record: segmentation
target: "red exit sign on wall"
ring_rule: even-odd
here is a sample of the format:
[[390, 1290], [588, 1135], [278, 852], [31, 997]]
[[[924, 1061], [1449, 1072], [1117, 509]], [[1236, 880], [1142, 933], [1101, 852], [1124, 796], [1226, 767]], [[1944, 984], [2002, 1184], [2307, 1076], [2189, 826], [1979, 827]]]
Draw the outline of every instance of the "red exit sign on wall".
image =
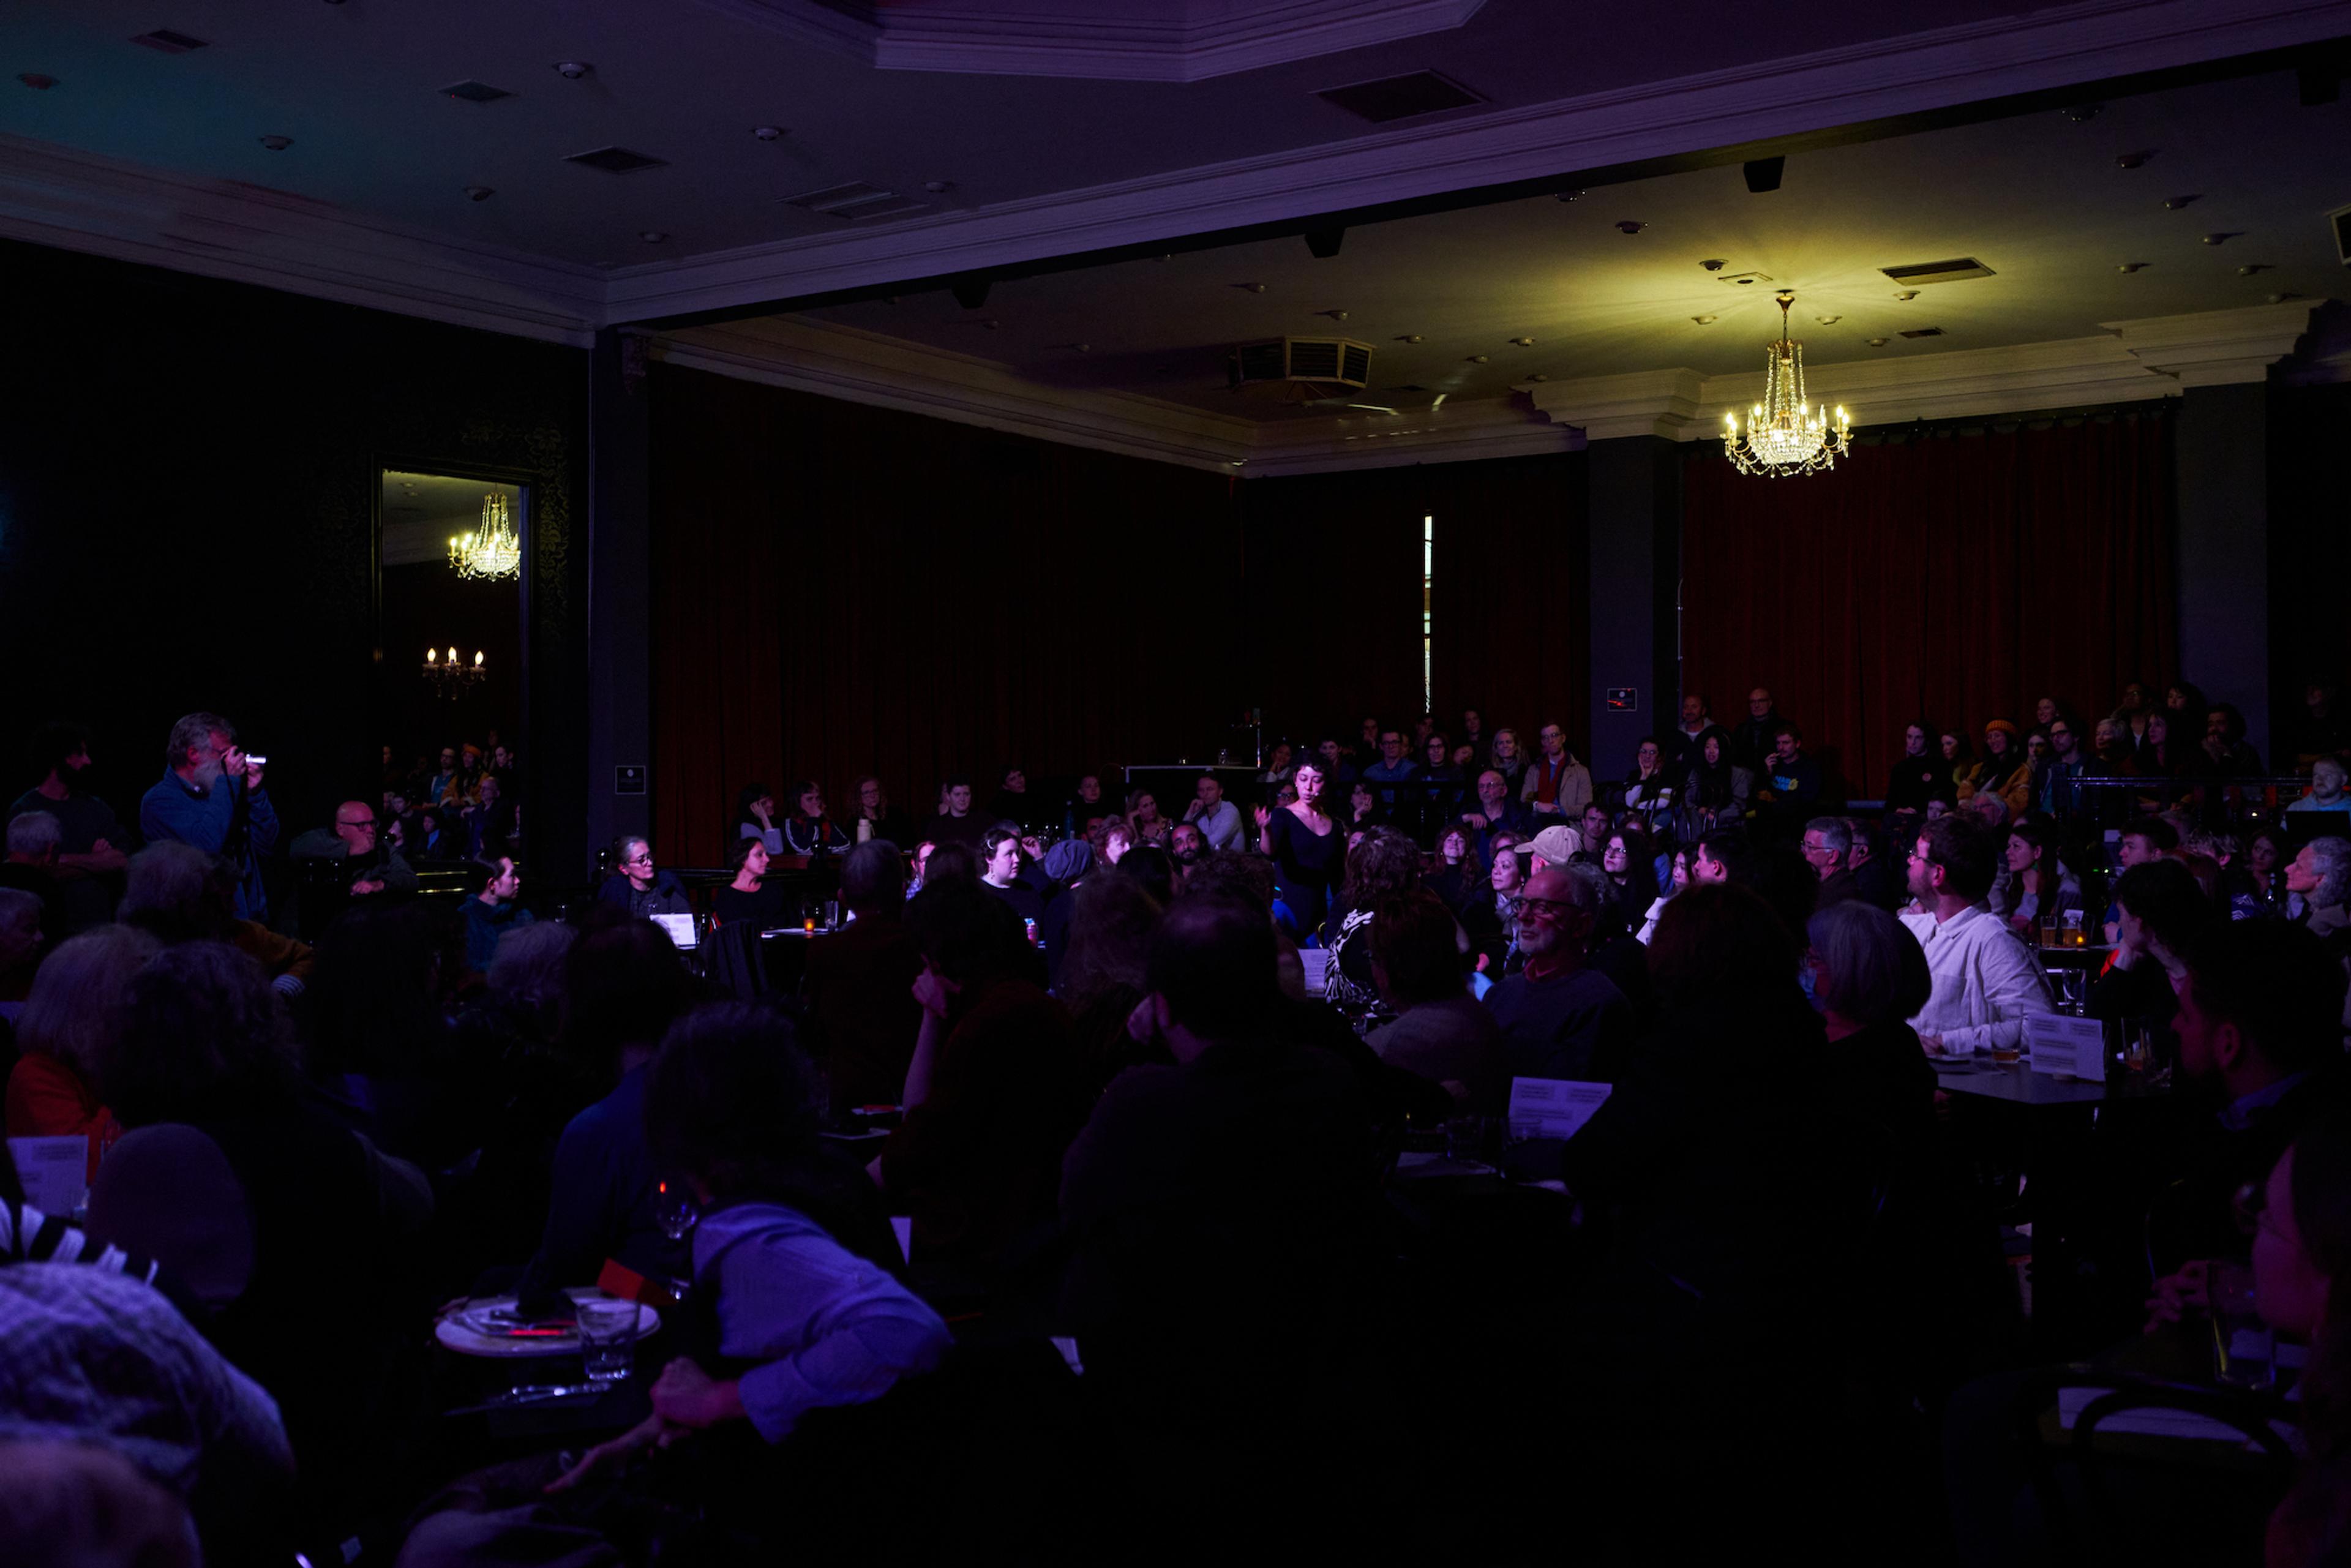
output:
[[1637, 691], [1634, 686], [1606, 688], [1604, 707], [1611, 712], [1637, 712]]

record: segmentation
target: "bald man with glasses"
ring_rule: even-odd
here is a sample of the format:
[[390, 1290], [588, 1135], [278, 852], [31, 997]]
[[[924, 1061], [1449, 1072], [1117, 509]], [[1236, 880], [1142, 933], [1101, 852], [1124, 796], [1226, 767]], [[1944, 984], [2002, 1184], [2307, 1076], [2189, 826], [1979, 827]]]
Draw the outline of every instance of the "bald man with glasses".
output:
[[383, 842], [377, 810], [368, 801], [348, 800], [337, 808], [332, 828], [313, 830], [298, 837], [289, 852], [296, 861], [345, 862], [350, 877], [348, 891], [352, 897], [370, 897], [383, 894], [413, 894], [419, 886], [413, 870], [397, 850]]

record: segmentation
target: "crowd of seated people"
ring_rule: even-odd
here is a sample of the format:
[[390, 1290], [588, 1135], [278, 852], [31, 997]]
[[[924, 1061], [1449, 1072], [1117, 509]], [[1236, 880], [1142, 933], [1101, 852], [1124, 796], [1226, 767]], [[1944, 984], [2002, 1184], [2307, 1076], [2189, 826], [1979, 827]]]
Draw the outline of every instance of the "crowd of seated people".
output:
[[[279, 840], [264, 770], [216, 714], [183, 719], [133, 831], [74, 789], [87, 737], [46, 731], [9, 832], [7, 1134], [80, 1140], [85, 1211], [44, 1215], [1, 1159], [0, 1450], [231, 1563], [355, 1552], [360, 1562], [768, 1561], [784, 1550], [854, 1550], [876, 1511], [919, 1491], [937, 1512], [906, 1537], [946, 1551], [988, 1520], [1040, 1559], [1315, 1550], [1514, 1559], [1558, 1543], [1543, 1474], [1577, 1475], [1593, 1557], [1685, 1561], [1723, 1551], [1762, 1521], [1802, 1522], [1823, 1555], [2012, 1561], [2032, 1551], [1995, 1479], [1936, 1495], [1935, 1474], [2006, 1475], [1956, 1413], [2030, 1363], [2137, 1341], [2199, 1344], [2245, 1269], [2278, 1331], [2310, 1343], [2305, 1460], [2271, 1523], [2272, 1562], [2322, 1563], [2351, 1545], [2350, 1339], [2325, 1286], [2350, 1260], [2350, 838], [2307, 826], [2342, 790], [2337, 752], [2307, 755], [2312, 808], [2250, 821], [2151, 790], [2111, 828], [2051, 779], [2261, 777], [2222, 707], [2179, 775], [2141, 762], [2200, 695], [2155, 706], [2138, 688], [2084, 735], [2060, 705], [1968, 733], [1911, 724], [1881, 810], [1842, 810], [1804, 730], [1761, 687], [1729, 727], [1695, 695], [1617, 770], [1580, 760], [1561, 725], [1391, 724], [1279, 747], [1264, 769], [1126, 790], [1099, 772], [1049, 789], [1017, 767], [949, 782], [921, 828], [869, 776], [837, 823], [818, 784], [740, 792], [722, 883], [695, 889], [628, 834], [595, 897], [535, 901], [512, 834], [468, 841], [464, 887], [429, 894], [385, 831], [408, 796], [498, 807], [496, 748], [354, 796], [290, 851], [349, 862], [348, 898], [308, 944], [287, 935], [261, 874]], [[2101, 1174], [2068, 1315], [2028, 1348], [2001, 1228], [2001, 1180], [1938, 1073], [2013, 1059], [2061, 998], [2040, 935], [2061, 917], [2113, 944], [2073, 1008], [2146, 1039], [2171, 1085]], [[516, 1456], [452, 1440], [432, 1328], [442, 1302], [507, 1291], [523, 1315], [558, 1315], [618, 1268], [675, 1308], [632, 1421]], [[683, 953], [659, 915], [778, 924], [778, 857], [836, 858], [841, 928], [810, 937], [795, 988], [744, 991]], [[1596, 1085], [1606, 1099], [1563, 1138], [1507, 1132], [1517, 1080]], [[0, 1505], [0, 1560], [37, 1563], [65, 1524]], [[51, 915], [34, 873], [122, 886]], [[1823, 1520], [1823, 1468], [1871, 1500]], [[1488, 1186], [1412, 1176], [1440, 1147]], [[1674, 1506], [1700, 1472], [1723, 1506]]]

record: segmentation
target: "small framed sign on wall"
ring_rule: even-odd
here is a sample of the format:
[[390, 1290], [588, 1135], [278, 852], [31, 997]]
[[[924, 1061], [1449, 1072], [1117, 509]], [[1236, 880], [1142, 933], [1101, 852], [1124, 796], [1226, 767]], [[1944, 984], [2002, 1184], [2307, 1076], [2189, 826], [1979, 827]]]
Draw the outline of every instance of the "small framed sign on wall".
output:
[[1608, 712], [1630, 713], [1637, 711], [1637, 688], [1631, 686], [1605, 688], [1605, 707]]
[[624, 796], [644, 796], [647, 792], [647, 768], [643, 765], [620, 765], [616, 767], [615, 794]]

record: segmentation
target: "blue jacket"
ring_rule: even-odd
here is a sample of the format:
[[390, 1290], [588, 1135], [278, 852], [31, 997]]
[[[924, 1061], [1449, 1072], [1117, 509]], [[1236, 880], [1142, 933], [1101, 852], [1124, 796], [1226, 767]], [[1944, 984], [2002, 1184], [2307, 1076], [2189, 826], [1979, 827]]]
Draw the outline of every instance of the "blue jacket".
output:
[[140, 830], [146, 842], [171, 841], [188, 843], [232, 862], [240, 875], [233, 910], [236, 917], [266, 924], [268, 911], [259, 857], [275, 850], [280, 828], [266, 788], [248, 791], [240, 779], [224, 778], [205, 791], [193, 789], [167, 768], [161, 780], [143, 796], [140, 809]]

